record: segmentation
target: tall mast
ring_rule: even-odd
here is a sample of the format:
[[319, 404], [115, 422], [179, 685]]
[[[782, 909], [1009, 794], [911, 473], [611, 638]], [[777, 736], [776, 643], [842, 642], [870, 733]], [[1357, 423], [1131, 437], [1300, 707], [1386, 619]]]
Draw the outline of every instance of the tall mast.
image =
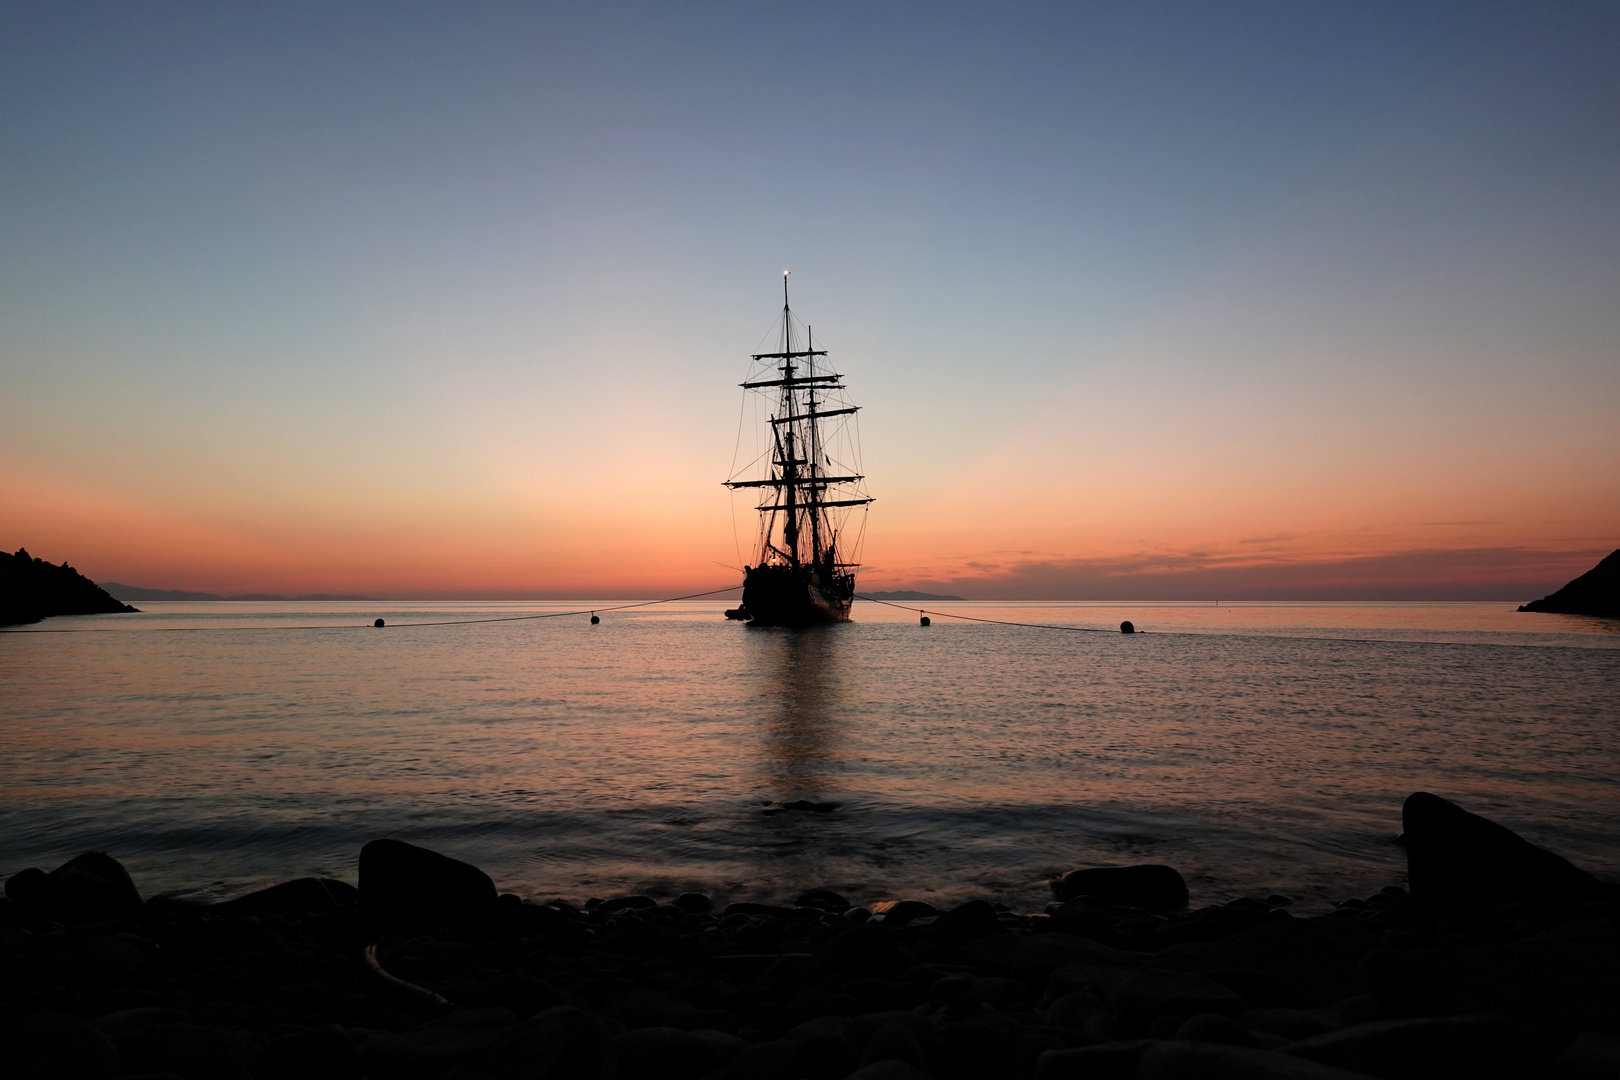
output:
[[[812, 564], [819, 564], [822, 556], [820, 489], [816, 484], [820, 447], [815, 386], [813, 382], [807, 385], [807, 405], [806, 414], [809, 472], [812, 485], [808, 491], [810, 510], [812, 541], [811, 558]], [[807, 375], [814, 376], [813, 336], [811, 327], [807, 324], [806, 333]]]
[[[782, 463], [784, 483], [783, 492], [786, 504], [783, 537], [790, 563], [796, 567], [800, 564], [798, 509], [798, 476], [796, 439], [793, 424], [788, 422], [785, 437], [786, 455]], [[795, 415], [796, 394], [794, 384], [793, 346], [788, 288], [789, 271], [783, 270], [784, 302], [782, 342], [783, 364], [781, 369], [783, 377], [782, 400], [783, 418]]]

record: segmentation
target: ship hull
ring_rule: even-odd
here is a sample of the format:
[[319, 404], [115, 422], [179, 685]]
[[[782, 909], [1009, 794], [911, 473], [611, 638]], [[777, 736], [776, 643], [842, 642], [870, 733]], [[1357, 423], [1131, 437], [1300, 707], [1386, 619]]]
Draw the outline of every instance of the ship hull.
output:
[[745, 610], [752, 625], [798, 626], [847, 621], [853, 597], [853, 578], [847, 578], [825, 587], [811, 571], [787, 566], [764, 566], [752, 567], [746, 571], [741, 609]]

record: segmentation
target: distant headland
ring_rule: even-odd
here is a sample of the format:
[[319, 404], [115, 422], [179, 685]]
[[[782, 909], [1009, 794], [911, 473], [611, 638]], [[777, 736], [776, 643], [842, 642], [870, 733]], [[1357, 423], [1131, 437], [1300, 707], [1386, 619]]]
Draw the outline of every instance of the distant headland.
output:
[[1620, 549], [1617, 549], [1597, 564], [1594, 568], [1548, 596], [1519, 607], [1519, 611], [1599, 616], [1620, 618]]
[[55, 565], [30, 555], [26, 549], [21, 548], [13, 554], [0, 553], [0, 625], [31, 623], [50, 616], [110, 613], [131, 613], [139, 610], [121, 602], [66, 563]]
[[104, 587], [108, 593], [120, 600], [162, 601], [368, 601], [376, 598], [354, 595], [314, 594], [291, 596], [255, 593], [225, 596], [206, 592], [144, 588], [115, 582], [106, 582]]
[[862, 593], [861, 595], [875, 600], [910, 601], [963, 601], [964, 597], [954, 595], [934, 594], [910, 590], [896, 590], [894, 591], [878, 591]]

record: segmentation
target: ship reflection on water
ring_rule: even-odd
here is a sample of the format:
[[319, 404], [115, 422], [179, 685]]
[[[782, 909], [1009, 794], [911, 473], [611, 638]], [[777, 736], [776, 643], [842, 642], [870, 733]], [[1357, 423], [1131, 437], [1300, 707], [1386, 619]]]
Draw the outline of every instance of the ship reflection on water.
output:
[[760, 664], [756, 670], [768, 673], [763, 694], [761, 784], [780, 804], [825, 800], [838, 767], [843, 740], [839, 718], [839, 665], [844, 627], [835, 624], [750, 633], [758, 643]]
[[849, 856], [867, 845], [856, 834], [858, 817], [839, 797], [851, 739], [846, 727], [849, 710], [843, 698], [843, 665], [847, 660], [848, 624], [830, 624], [790, 629], [761, 630], [750, 634], [762, 682], [758, 734], [758, 769], [755, 785], [760, 801], [751, 846], [756, 880], [800, 887], [845, 886], [847, 877]]

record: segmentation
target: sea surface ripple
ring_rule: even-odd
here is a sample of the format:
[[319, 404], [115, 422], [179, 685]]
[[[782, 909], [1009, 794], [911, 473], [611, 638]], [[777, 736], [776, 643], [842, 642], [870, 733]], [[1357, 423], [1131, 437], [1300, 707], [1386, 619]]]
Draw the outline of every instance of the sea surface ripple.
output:
[[[980, 897], [1038, 908], [1049, 876], [1075, 866], [1152, 860], [1181, 868], [1200, 903], [1279, 891], [1316, 906], [1404, 878], [1398, 809], [1407, 793], [1428, 789], [1494, 818], [1608, 878], [1620, 874], [1620, 626], [1608, 620], [1516, 613], [1506, 604], [930, 604], [934, 626], [918, 627], [915, 613], [859, 602], [848, 625], [771, 631], [724, 621], [721, 601], [545, 619], [423, 627], [409, 624], [573, 611], [589, 603], [194, 603], [158, 602], [136, 615], [62, 618], [0, 634], [0, 876], [103, 849], [126, 862], [143, 891], [222, 896], [306, 873], [354, 879], [359, 846], [392, 835], [478, 863], [506, 890], [539, 900], [696, 889], [731, 899], [787, 899], [801, 889], [826, 885], [862, 901], [908, 896], [942, 903]], [[1128, 617], [1147, 634], [1077, 633], [953, 621], [947, 614], [1111, 629]], [[780, 809], [798, 800], [838, 804], [828, 812]]]

